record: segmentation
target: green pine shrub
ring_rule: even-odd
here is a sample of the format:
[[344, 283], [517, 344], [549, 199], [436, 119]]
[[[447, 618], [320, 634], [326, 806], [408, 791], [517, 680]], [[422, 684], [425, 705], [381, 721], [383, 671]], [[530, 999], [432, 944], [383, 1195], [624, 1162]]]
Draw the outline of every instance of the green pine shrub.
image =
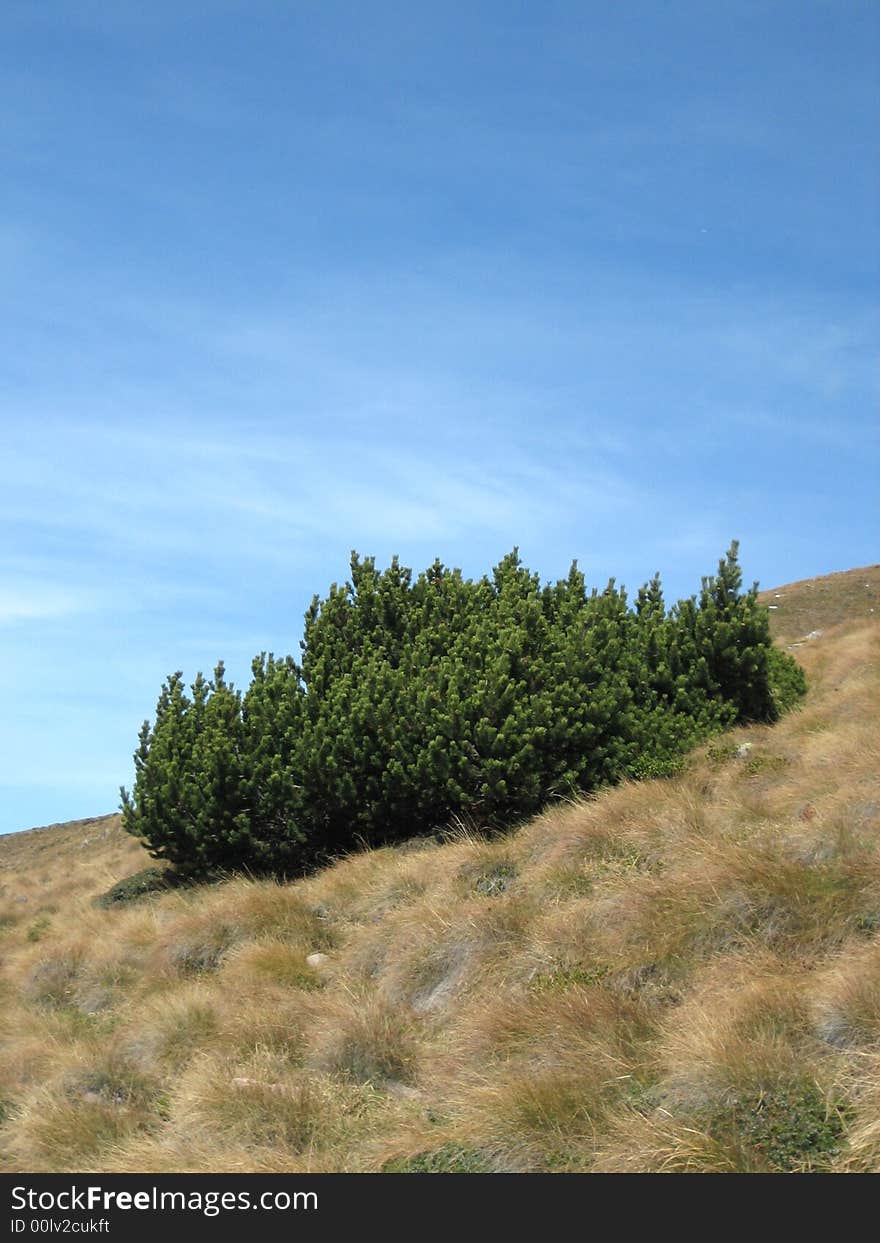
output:
[[384, 571], [353, 553], [350, 581], [313, 600], [307, 612], [299, 662], [265, 653], [253, 660], [251, 683], [243, 695], [225, 681], [222, 663], [210, 681], [199, 675], [188, 693], [178, 672], [162, 686], [154, 722], [144, 722], [136, 754], [134, 792], [121, 791], [125, 827], [186, 877], [239, 868], [294, 875], [361, 843], [377, 845], [412, 839], [459, 819], [493, 831], [532, 815], [550, 800], [597, 789], [622, 778], [673, 774], [693, 744], [739, 721], [772, 720], [804, 691], [798, 665], [772, 649], [766, 611], [757, 603], [757, 586], [743, 594], [735, 542], [699, 594], [666, 610], [658, 576], [640, 590], [633, 608], [612, 579], [603, 591], [588, 591], [576, 563], [565, 579], [543, 585], [514, 551], [476, 582], [436, 562], [416, 578], [394, 558]]
[[780, 716], [793, 708], [806, 692], [807, 686], [804, 670], [791, 654], [777, 647], [771, 647], [768, 652], [768, 673], [771, 698], [775, 717]]
[[133, 799], [122, 789], [123, 822], [127, 830], [151, 843], [153, 857], [170, 861], [182, 875], [203, 875], [215, 870], [240, 866], [253, 856], [252, 821], [247, 803], [246, 759], [240, 694], [225, 680], [222, 662], [209, 682], [199, 673], [187, 696], [181, 671], [171, 675], [161, 689], [154, 725], [144, 721], [134, 759], [136, 776]]

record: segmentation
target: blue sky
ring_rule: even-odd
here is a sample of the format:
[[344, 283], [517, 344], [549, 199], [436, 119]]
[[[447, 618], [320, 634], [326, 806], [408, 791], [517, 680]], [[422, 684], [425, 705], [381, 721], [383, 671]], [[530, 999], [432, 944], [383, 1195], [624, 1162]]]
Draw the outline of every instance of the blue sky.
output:
[[515, 544], [546, 579], [564, 573], [574, 556], [597, 586], [613, 575], [633, 589], [659, 568], [669, 598], [690, 594], [736, 536], [746, 576], [767, 585], [878, 561], [878, 151], [880, 7], [867, 0], [631, 0], [318, 3], [6, 0], [0, 17], [3, 115], [0, 208], [0, 692], [0, 832], [116, 809], [119, 783], [130, 784], [136, 733], [168, 672], [210, 670], [220, 656], [241, 685], [258, 650], [296, 651], [309, 598], [347, 575], [350, 548], [422, 568], [436, 557], [479, 575]]

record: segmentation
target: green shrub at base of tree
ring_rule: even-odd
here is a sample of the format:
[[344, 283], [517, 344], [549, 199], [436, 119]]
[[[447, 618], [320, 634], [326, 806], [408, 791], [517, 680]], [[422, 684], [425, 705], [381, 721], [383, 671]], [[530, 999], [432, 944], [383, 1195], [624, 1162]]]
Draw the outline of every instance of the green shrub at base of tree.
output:
[[384, 571], [353, 553], [350, 582], [314, 599], [306, 615], [301, 661], [263, 654], [253, 661], [251, 684], [243, 695], [226, 681], [221, 663], [210, 681], [198, 675], [188, 694], [179, 671], [163, 684], [153, 723], [144, 722], [135, 759], [135, 789], [121, 792], [125, 827], [183, 875], [197, 877], [222, 869], [297, 874], [358, 844], [380, 845], [429, 833], [458, 816], [490, 830], [507, 828], [552, 800], [597, 789], [621, 778], [670, 775], [693, 744], [737, 722], [774, 719], [805, 691], [803, 673], [790, 656], [772, 648], [766, 610], [757, 603], [757, 585], [743, 594], [735, 542], [699, 595], [666, 609], [658, 576], [640, 590], [633, 608], [612, 580], [603, 592], [588, 591], [576, 563], [566, 578], [543, 586], [512, 551], [489, 575], [473, 582], [437, 562], [416, 578], [395, 559]]
[[790, 654], [779, 648], [771, 647], [768, 654], [770, 692], [775, 716], [780, 716], [791, 710], [806, 693], [807, 685], [804, 670]]

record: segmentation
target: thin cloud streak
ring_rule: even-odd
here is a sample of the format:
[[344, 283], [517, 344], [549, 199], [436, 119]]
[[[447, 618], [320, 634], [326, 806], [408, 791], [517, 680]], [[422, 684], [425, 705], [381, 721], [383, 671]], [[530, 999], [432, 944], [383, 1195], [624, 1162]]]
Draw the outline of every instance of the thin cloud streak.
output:
[[77, 614], [92, 613], [108, 606], [108, 601], [95, 594], [66, 591], [36, 584], [17, 584], [4, 583], [0, 577], [0, 625], [6, 626], [24, 622], [38, 622], [70, 617]]

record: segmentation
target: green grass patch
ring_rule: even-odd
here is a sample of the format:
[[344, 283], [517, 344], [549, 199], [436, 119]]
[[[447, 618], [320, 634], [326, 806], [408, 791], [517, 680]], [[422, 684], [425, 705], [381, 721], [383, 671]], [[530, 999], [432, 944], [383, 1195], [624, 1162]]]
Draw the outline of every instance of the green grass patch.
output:
[[790, 760], [783, 756], [770, 754], [765, 752], [754, 752], [748, 756], [745, 766], [745, 772], [747, 776], [754, 776], [777, 773], [785, 770], [790, 765]]
[[517, 876], [518, 872], [515, 864], [508, 860], [479, 860], [465, 864], [460, 870], [459, 879], [476, 894], [485, 897], [496, 897], [506, 892]]
[[597, 986], [610, 974], [611, 968], [604, 964], [587, 968], [578, 966], [558, 967], [550, 971], [536, 974], [529, 982], [530, 990], [537, 993], [563, 991], [575, 987], [588, 988]]
[[739, 750], [739, 745], [728, 741], [721, 741], [712, 744], [707, 748], [706, 755], [708, 760], [715, 766], [721, 766], [728, 763], [737, 758]]
[[433, 1150], [427, 1150], [409, 1158], [392, 1160], [383, 1166], [382, 1173], [427, 1173], [432, 1174], [469, 1173], [491, 1173], [482, 1153], [476, 1150], [449, 1143]]
[[35, 943], [41, 940], [49, 929], [51, 925], [51, 920], [46, 916], [40, 916], [28, 929], [26, 935], [26, 940], [31, 943]]
[[93, 899], [93, 905], [103, 908], [112, 908], [126, 905], [148, 897], [156, 896], [173, 888], [181, 887], [185, 882], [170, 869], [155, 867], [149, 867], [119, 881], [104, 893]]
[[732, 1143], [744, 1150], [744, 1162], [749, 1168], [774, 1172], [804, 1172], [825, 1170], [841, 1150], [847, 1125], [855, 1115], [852, 1107], [843, 1101], [829, 1101], [814, 1082], [796, 1081], [753, 1096], [737, 1098], [729, 1112], [711, 1119], [708, 1129], [713, 1138], [725, 1143]]

